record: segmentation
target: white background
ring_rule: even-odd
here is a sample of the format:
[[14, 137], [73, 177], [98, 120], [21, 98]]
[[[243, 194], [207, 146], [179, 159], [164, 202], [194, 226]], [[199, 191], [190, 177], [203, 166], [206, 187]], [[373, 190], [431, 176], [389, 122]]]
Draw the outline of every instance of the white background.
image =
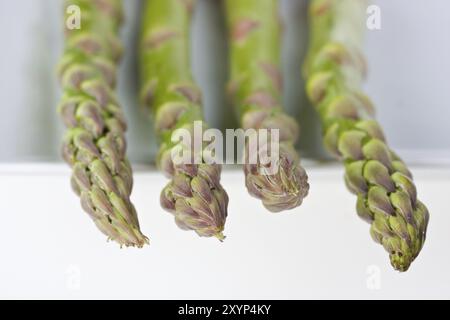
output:
[[150, 237], [151, 244], [143, 249], [119, 249], [115, 243], [106, 243], [104, 237], [80, 208], [78, 200], [68, 189], [69, 170], [62, 165], [58, 167], [34, 166], [27, 169], [17, 166], [0, 169], [0, 211], [2, 216], [0, 280], [0, 298], [129, 298], [228, 299], [371, 298], [377, 299], [416, 298], [450, 298], [450, 255], [448, 248], [450, 241], [450, 206], [447, 193], [450, 188], [450, 169], [442, 170], [414, 168], [420, 197], [428, 206], [432, 215], [425, 248], [407, 273], [398, 273], [390, 267], [388, 256], [384, 249], [372, 241], [369, 234], [369, 225], [359, 219], [354, 211], [355, 199], [343, 186], [341, 168], [308, 166], [310, 179], [312, 183], [311, 192], [303, 206], [288, 213], [272, 214], [264, 210], [258, 200], [248, 197], [243, 184], [243, 174], [236, 170], [223, 172], [223, 183], [230, 196], [229, 215], [224, 233], [228, 236], [222, 244], [216, 239], [200, 238], [191, 232], [182, 231], [177, 228], [171, 215], [160, 209], [158, 195], [166, 180], [157, 172], [138, 172], [135, 176], [136, 182], [132, 198], [138, 210], [143, 232]]
[[[61, 52], [60, 1], [56, 0], [0, 1], [0, 69], [2, 73], [0, 92], [0, 162], [0, 211], [2, 230], [0, 234], [0, 298], [336, 298], [450, 298], [450, 223], [448, 195], [450, 188], [450, 168], [443, 165], [449, 162], [450, 109], [449, 70], [450, 45], [446, 34], [450, 28], [450, 2], [443, 0], [376, 0], [382, 10], [382, 30], [367, 32], [367, 47], [370, 69], [367, 91], [376, 103], [380, 119], [393, 146], [412, 164], [421, 200], [428, 205], [432, 216], [425, 248], [407, 273], [401, 274], [391, 270], [386, 252], [369, 238], [369, 225], [358, 219], [354, 211], [355, 199], [343, 186], [341, 167], [306, 161], [312, 191], [303, 206], [288, 213], [272, 214], [265, 211], [259, 202], [247, 195], [240, 170], [229, 168], [223, 173], [223, 183], [231, 198], [224, 244], [212, 239], [198, 238], [194, 233], [179, 231], [168, 214], [159, 207], [159, 192], [167, 181], [157, 172], [137, 166], [133, 199], [139, 213], [143, 231], [151, 238], [151, 245], [143, 249], [119, 249], [115, 243], [108, 243], [80, 208], [78, 199], [69, 189], [69, 170], [64, 164], [39, 164], [40, 161], [59, 161], [58, 146], [63, 131], [55, 114], [55, 108], [60, 93], [54, 77], [54, 66]], [[194, 25], [194, 64], [199, 82], [205, 89], [206, 115], [212, 124], [223, 128], [232, 123], [222, 88], [226, 81], [222, 20], [215, 1], [201, 0]], [[288, 22], [284, 51], [286, 75], [286, 106], [291, 114], [301, 117], [304, 130], [304, 155], [321, 157], [319, 130], [313, 114], [305, 102], [299, 70], [305, 49], [304, 1], [283, 1], [283, 13]], [[127, 0], [127, 23], [123, 32], [128, 48], [121, 70], [120, 94], [130, 125], [130, 155], [135, 162], [148, 163], [153, 153], [151, 128], [137, 105], [136, 93], [137, 87], [133, 47], [138, 26], [138, 1]]]

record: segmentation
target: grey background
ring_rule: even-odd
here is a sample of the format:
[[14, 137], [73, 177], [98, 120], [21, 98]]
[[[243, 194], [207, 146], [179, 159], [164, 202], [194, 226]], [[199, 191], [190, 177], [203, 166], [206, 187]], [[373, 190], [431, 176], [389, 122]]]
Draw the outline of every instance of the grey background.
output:
[[[450, 69], [450, 46], [447, 33], [450, 29], [450, 2], [445, 0], [380, 0], [372, 2], [382, 7], [382, 30], [367, 32], [367, 53], [370, 70], [366, 88], [378, 108], [378, 117], [385, 129], [390, 142], [407, 160], [428, 163], [450, 160], [450, 133], [450, 92], [448, 76]], [[63, 129], [55, 112], [60, 93], [55, 77], [55, 66], [62, 49], [61, 18], [62, 0], [17, 0], [13, 1], [0, 1], [0, 38], [2, 42], [0, 53], [0, 69], [2, 73], [0, 88], [0, 162], [49, 161], [59, 161], [59, 142], [63, 133]], [[200, 0], [195, 12], [192, 30], [194, 76], [204, 90], [206, 118], [214, 127], [224, 128], [235, 126], [232, 110], [227, 103], [224, 88], [227, 78], [227, 62], [224, 23], [220, 1], [210, 0]], [[314, 111], [306, 102], [300, 70], [306, 47], [307, 38], [305, 0], [282, 0], [281, 11], [286, 22], [286, 33], [283, 45], [283, 65], [285, 72], [285, 108], [301, 122], [303, 139], [301, 145], [303, 156], [323, 160], [320, 138], [320, 128]], [[156, 148], [148, 118], [137, 103], [137, 84], [136, 43], [139, 27], [139, 8], [141, 1], [125, 0], [127, 21], [122, 31], [127, 50], [120, 71], [119, 95], [129, 123], [129, 153], [132, 160], [141, 163], [149, 163], [153, 158]]]

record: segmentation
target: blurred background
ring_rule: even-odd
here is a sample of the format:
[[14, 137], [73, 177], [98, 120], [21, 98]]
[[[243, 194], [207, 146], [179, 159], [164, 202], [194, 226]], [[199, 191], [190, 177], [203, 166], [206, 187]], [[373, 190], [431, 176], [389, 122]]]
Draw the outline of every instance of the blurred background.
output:
[[[63, 47], [62, 0], [2, 0], [0, 4], [0, 182], [1, 251], [0, 276], [0, 298], [56, 298], [251, 299], [334, 298], [345, 299], [450, 298], [450, 203], [447, 198], [450, 187], [450, 40], [450, 0], [373, 0], [381, 9], [381, 30], [367, 31], [366, 44], [369, 72], [365, 89], [376, 105], [379, 119], [393, 148], [406, 160], [414, 174], [421, 200], [428, 206], [431, 216], [425, 247], [408, 272], [400, 274], [392, 269], [385, 250], [370, 239], [369, 226], [358, 218], [355, 212], [355, 197], [347, 191], [342, 180], [343, 168], [340, 164], [322, 163], [327, 157], [323, 152], [317, 116], [305, 97], [301, 68], [307, 47], [306, 0], [281, 0], [281, 12], [286, 25], [283, 46], [283, 63], [285, 90], [285, 108], [301, 123], [302, 137], [299, 145], [311, 183], [310, 194], [301, 207], [282, 214], [269, 214], [258, 201], [246, 193], [242, 171], [226, 168], [221, 180], [230, 197], [224, 243], [197, 237], [194, 233], [180, 231], [173, 222], [173, 217], [161, 209], [158, 195], [168, 180], [158, 171], [135, 165], [132, 200], [137, 209], [142, 229], [152, 244], [142, 249], [119, 249], [115, 243], [108, 243], [80, 207], [79, 200], [69, 188], [70, 168], [60, 160], [59, 149], [64, 130], [56, 111], [61, 92], [54, 72]], [[224, 129], [236, 126], [224, 89], [227, 82], [227, 50], [224, 19], [220, 0], [198, 0], [192, 28], [192, 57], [195, 78], [203, 89], [206, 117], [212, 126]], [[138, 104], [138, 68], [136, 54], [141, 0], [124, 0], [126, 15], [122, 36], [126, 50], [120, 68], [118, 91], [129, 125], [128, 137], [129, 155], [135, 164], [151, 164], [156, 152], [153, 130], [147, 115]]]
[[[369, 75], [365, 88], [378, 109], [378, 118], [384, 127], [390, 143], [410, 164], [450, 163], [450, 107], [450, 92], [448, 76], [450, 69], [450, 42], [443, 37], [443, 30], [450, 30], [450, 2], [446, 0], [380, 0], [371, 2], [381, 7], [381, 30], [367, 30], [366, 52], [369, 65]], [[0, 1], [0, 37], [3, 41], [0, 52], [0, 69], [2, 73], [0, 89], [0, 135], [7, 139], [1, 139], [0, 162], [59, 162], [59, 144], [64, 131], [55, 110], [61, 93], [55, 75], [55, 68], [63, 46], [61, 13], [62, 5], [60, 0], [17, 1]], [[224, 89], [227, 81], [227, 62], [224, 20], [221, 1], [200, 0], [195, 11], [192, 29], [192, 58], [195, 78], [203, 89], [206, 119], [215, 127], [222, 129], [236, 126]], [[301, 123], [302, 131], [300, 146], [304, 158], [327, 159], [321, 147], [320, 129], [315, 112], [307, 102], [300, 70], [306, 49], [307, 38], [306, 15], [307, 0], [282, 0], [281, 12], [286, 25], [283, 47], [283, 63], [285, 82], [285, 108]], [[118, 91], [129, 125], [128, 137], [130, 158], [136, 163], [152, 163], [156, 148], [150, 122], [138, 102], [138, 74], [136, 43], [139, 31], [139, 9], [142, 1], [124, 1], [127, 19], [121, 33], [126, 49], [120, 69]]]

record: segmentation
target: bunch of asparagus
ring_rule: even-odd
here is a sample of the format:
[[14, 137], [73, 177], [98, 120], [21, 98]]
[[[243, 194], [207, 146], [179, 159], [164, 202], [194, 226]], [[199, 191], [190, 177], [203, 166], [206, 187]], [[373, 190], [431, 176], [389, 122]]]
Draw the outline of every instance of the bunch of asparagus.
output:
[[427, 208], [417, 199], [417, 192], [410, 172], [405, 164], [388, 146], [380, 125], [373, 119], [374, 108], [370, 100], [361, 90], [361, 84], [366, 72], [366, 65], [361, 49], [367, 3], [362, 0], [313, 0], [309, 8], [310, 30], [310, 49], [304, 68], [304, 73], [308, 80], [307, 87], [308, 96], [319, 112], [322, 120], [325, 146], [330, 152], [344, 163], [346, 172], [345, 181], [349, 189], [357, 195], [357, 212], [360, 217], [372, 225], [370, 231], [373, 239], [382, 245], [389, 254], [392, 266], [399, 271], [406, 271], [422, 249], [425, 239], [429, 216]]
[[[362, 53], [362, 44], [366, 3], [362, 0], [312, 0], [309, 9], [310, 31], [310, 48], [304, 67], [308, 96], [322, 118], [325, 147], [345, 165], [345, 184], [357, 197], [357, 214], [371, 225], [371, 236], [388, 251], [393, 268], [405, 272], [424, 246], [429, 215], [427, 209], [418, 198], [411, 174], [403, 161], [388, 146], [380, 125], [374, 119], [374, 106], [360, 88], [366, 73], [366, 63]], [[121, 0], [71, 0], [70, 4], [80, 7], [82, 14], [82, 29], [66, 30], [65, 50], [58, 69], [61, 83], [64, 92], [59, 110], [67, 129], [63, 144], [63, 157], [72, 168], [72, 187], [80, 197], [82, 206], [102, 232], [120, 245], [141, 247], [149, 241], [140, 231], [136, 210], [130, 200], [132, 188], [132, 170], [126, 157], [125, 120], [114, 92], [118, 65], [122, 51], [118, 33], [123, 17]], [[192, 134], [196, 122], [207, 128], [202, 112], [201, 91], [193, 80], [189, 52], [189, 28], [194, 0], [146, 0], [144, 9], [140, 46], [141, 96], [143, 104], [150, 109], [160, 144], [156, 165], [171, 180], [161, 192], [160, 200], [162, 207], [173, 214], [177, 225], [182, 229], [195, 231], [199, 236], [224, 239], [223, 231], [227, 216], [228, 196], [220, 182], [222, 165], [205, 160], [205, 147], [189, 150], [192, 154], [190, 163], [178, 163], [173, 160], [173, 154], [185, 146], [171, 139], [176, 130], [183, 129]], [[260, 129], [279, 130], [280, 148], [275, 173], [268, 173], [267, 163], [248, 163], [252, 150], [246, 144], [244, 170], [246, 187], [251, 195], [259, 199], [269, 211], [276, 212], [295, 208], [301, 204], [309, 189], [308, 178], [294, 146], [300, 133], [297, 122], [283, 111], [281, 100], [282, 83], [280, 69], [280, 25], [277, 0], [225, 0], [230, 39], [231, 80], [228, 89], [243, 129]]]

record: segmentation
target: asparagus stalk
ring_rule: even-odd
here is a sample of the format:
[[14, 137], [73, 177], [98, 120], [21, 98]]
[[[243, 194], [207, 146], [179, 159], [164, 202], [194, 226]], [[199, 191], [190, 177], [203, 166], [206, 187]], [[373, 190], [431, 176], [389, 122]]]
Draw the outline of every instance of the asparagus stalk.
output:
[[320, 114], [324, 130], [324, 142], [327, 149], [344, 163], [346, 172], [345, 180], [350, 191], [357, 195], [357, 214], [371, 225], [371, 236], [377, 243], [381, 244], [389, 254], [392, 266], [399, 271], [406, 271], [422, 249], [425, 240], [429, 214], [427, 208], [417, 198], [417, 192], [410, 172], [405, 164], [388, 146], [380, 126], [374, 119], [374, 108], [368, 97], [362, 93], [361, 84], [366, 71], [365, 63], [361, 48], [363, 36], [366, 2], [362, 0], [313, 0], [310, 6], [310, 49], [304, 68], [305, 75], [308, 79], [307, 88], [308, 95]]
[[[299, 157], [294, 147], [299, 133], [299, 128], [295, 120], [283, 112], [280, 101], [282, 82], [279, 68], [280, 58], [280, 39], [281, 27], [278, 18], [278, 0], [226, 0], [227, 18], [230, 29], [231, 61], [231, 78], [229, 90], [235, 108], [239, 116], [241, 125], [245, 129], [279, 129], [280, 143], [278, 169], [275, 174], [268, 175], [263, 163], [252, 164], [247, 161], [244, 165], [247, 189], [251, 195], [262, 200], [263, 205], [270, 211], [275, 212], [295, 208], [301, 204], [309, 189], [308, 178], [304, 169], [300, 164]], [[246, 145], [246, 160], [250, 149]]]
[[157, 165], [171, 180], [161, 193], [161, 206], [174, 215], [176, 224], [183, 230], [193, 230], [200, 236], [209, 237], [214, 236], [220, 240], [224, 239], [223, 230], [227, 215], [228, 197], [220, 182], [221, 166], [217, 164], [207, 164], [200, 153], [200, 164], [175, 164], [171, 156], [172, 150], [180, 145], [171, 141], [172, 135], [176, 129], [183, 128], [193, 132], [194, 121], [200, 121], [203, 127], [207, 127], [202, 115], [201, 98], [201, 92], [192, 79], [189, 55], [189, 39], [188, 34], [193, 1], [167, 0], [147, 0], [144, 7], [141, 43], [141, 58], [142, 96], [143, 104], [152, 110], [156, 132], [160, 141], [160, 147], [157, 159]]
[[67, 0], [67, 5], [78, 5], [81, 10], [81, 29], [66, 30], [65, 50], [58, 69], [63, 95], [59, 108], [60, 113], [67, 129], [62, 148], [63, 157], [73, 170], [71, 181], [73, 189], [81, 199], [82, 208], [86, 211], [101, 231], [109, 238], [124, 246], [141, 247], [149, 241], [140, 231], [136, 210], [130, 200], [130, 194], [132, 190], [132, 170], [126, 156], [125, 132], [126, 128], [125, 120], [114, 92], [117, 66], [122, 50], [118, 36], [118, 32], [122, 19], [122, 11], [121, 2], [117, 0]]

